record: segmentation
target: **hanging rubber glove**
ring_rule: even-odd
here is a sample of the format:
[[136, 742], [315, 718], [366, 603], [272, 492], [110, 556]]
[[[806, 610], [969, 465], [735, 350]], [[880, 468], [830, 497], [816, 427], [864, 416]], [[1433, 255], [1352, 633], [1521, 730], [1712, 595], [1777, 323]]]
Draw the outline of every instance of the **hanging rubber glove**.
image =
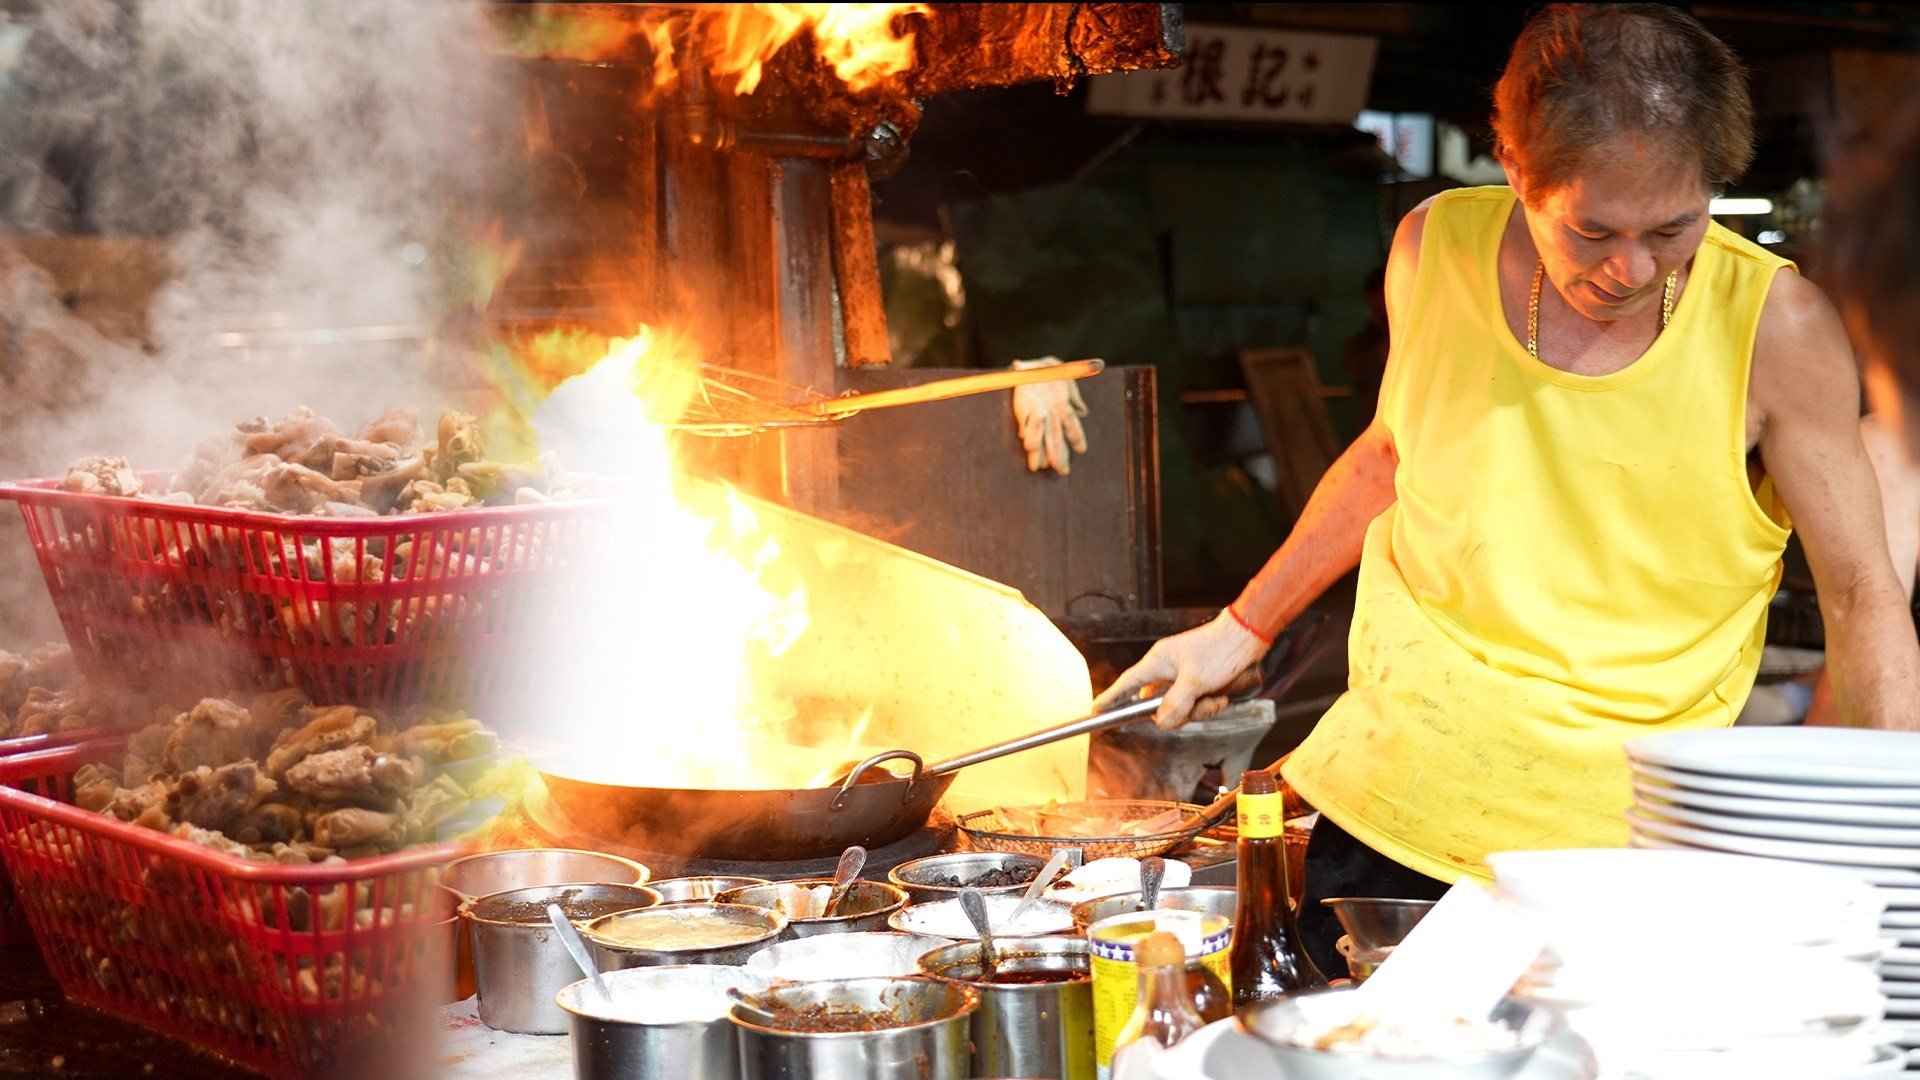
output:
[[[1070, 474], [1071, 452], [1086, 453], [1087, 445], [1080, 417], [1087, 415], [1088, 411], [1075, 380], [1060, 380], [1016, 386], [1012, 391], [1014, 412], [1030, 473], [1050, 467], [1062, 475]], [[1011, 366], [1015, 371], [1059, 365], [1061, 361], [1053, 356], [1034, 360], [1015, 360]]]
[[1163, 693], [1165, 700], [1154, 716], [1155, 723], [1166, 729], [1179, 728], [1191, 719], [1203, 720], [1223, 710], [1238, 679], [1264, 656], [1273, 643], [1250, 629], [1228, 607], [1207, 624], [1157, 641], [1142, 660], [1123, 673], [1095, 702], [1095, 711], [1105, 711], [1135, 700], [1144, 688], [1171, 682]]

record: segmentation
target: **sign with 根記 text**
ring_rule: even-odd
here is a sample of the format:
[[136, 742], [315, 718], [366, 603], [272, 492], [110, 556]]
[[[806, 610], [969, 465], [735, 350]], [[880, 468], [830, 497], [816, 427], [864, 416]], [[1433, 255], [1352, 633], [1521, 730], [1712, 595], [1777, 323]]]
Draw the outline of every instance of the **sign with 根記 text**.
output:
[[1158, 119], [1183, 119], [1265, 123], [1352, 123], [1365, 105], [1377, 43], [1371, 37], [1188, 24], [1183, 66], [1163, 71], [1143, 71], [1097, 76], [1089, 81], [1088, 111], [1096, 114]]

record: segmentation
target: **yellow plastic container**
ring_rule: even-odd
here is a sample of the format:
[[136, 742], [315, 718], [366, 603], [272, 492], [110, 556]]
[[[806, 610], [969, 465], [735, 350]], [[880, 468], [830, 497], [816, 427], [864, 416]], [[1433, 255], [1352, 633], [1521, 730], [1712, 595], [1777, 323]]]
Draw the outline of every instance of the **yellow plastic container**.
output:
[[1138, 994], [1139, 971], [1134, 957], [1134, 946], [1148, 934], [1160, 929], [1174, 933], [1186, 948], [1189, 973], [1198, 965], [1215, 976], [1230, 998], [1229, 950], [1232, 920], [1224, 916], [1191, 911], [1167, 910], [1116, 915], [1091, 925], [1088, 931], [1094, 1017], [1094, 1047], [1098, 1080], [1109, 1079], [1115, 1039], [1133, 1010]]

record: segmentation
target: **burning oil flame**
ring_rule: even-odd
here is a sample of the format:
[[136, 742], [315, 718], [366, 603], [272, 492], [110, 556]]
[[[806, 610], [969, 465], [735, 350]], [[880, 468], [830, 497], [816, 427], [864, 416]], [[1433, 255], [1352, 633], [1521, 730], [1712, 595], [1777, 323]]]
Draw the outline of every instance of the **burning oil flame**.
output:
[[762, 78], [764, 65], [774, 54], [805, 31], [812, 30], [817, 53], [854, 92], [868, 89], [912, 67], [915, 60], [913, 32], [896, 33], [894, 20], [909, 13], [930, 13], [928, 5], [916, 3], [761, 3], [729, 5], [712, 21], [706, 44], [712, 55], [708, 65], [714, 76], [732, 79], [734, 93], [751, 94]]
[[567, 754], [552, 770], [601, 782], [660, 787], [805, 787], [862, 755], [857, 747], [871, 717], [830, 717], [801, 717], [799, 707], [768, 692], [757, 676], [756, 665], [779, 658], [798, 642], [810, 624], [806, 586], [753, 506], [725, 485], [690, 480], [676, 460], [669, 427], [700, 390], [702, 369], [690, 338], [641, 325], [631, 337], [609, 339], [578, 330], [554, 330], [507, 354], [514, 362], [500, 374], [502, 397], [520, 412], [539, 450], [555, 452], [568, 467], [619, 478], [618, 534], [630, 542], [616, 574], [581, 581], [562, 641], [553, 643], [555, 689], [541, 705], [552, 721], [547, 733]]
[[[531, 17], [513, 22], [497, 47], [511, 55], [597, 62], [630, 55], [634, 39], [643, 39], [652, 58], [654, 87], [673, 85], [689, 66], [698, 66], [726, 89], [740, 95], [752, 94], [761, 81], [767, 61], [794, 40], [810, 33], [815, 53], [854, 93], [870, 89], [913, 67], [916, 58], [913, 30], [895, 28], [901, 16], [931, 14], [931, 7], [923, 3], [746, 3], [697, 6], [692, 11], [664, 8], [635, 19], [623, 9], [616, 14], [542, 5]], [[687, 56], [678, 37], [689, 28], [693, 55]]]

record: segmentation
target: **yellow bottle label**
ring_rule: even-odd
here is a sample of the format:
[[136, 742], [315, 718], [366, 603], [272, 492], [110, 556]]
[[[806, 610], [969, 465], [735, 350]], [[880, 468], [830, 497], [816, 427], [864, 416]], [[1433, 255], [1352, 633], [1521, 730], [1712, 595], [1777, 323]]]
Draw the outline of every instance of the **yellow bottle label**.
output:
[[1281, 837], [1284, 833], [1284, 810], [1282, 793], [1242, 794], [1237, 798], [1237, 825], [1240, 836], [1253, 839]]

